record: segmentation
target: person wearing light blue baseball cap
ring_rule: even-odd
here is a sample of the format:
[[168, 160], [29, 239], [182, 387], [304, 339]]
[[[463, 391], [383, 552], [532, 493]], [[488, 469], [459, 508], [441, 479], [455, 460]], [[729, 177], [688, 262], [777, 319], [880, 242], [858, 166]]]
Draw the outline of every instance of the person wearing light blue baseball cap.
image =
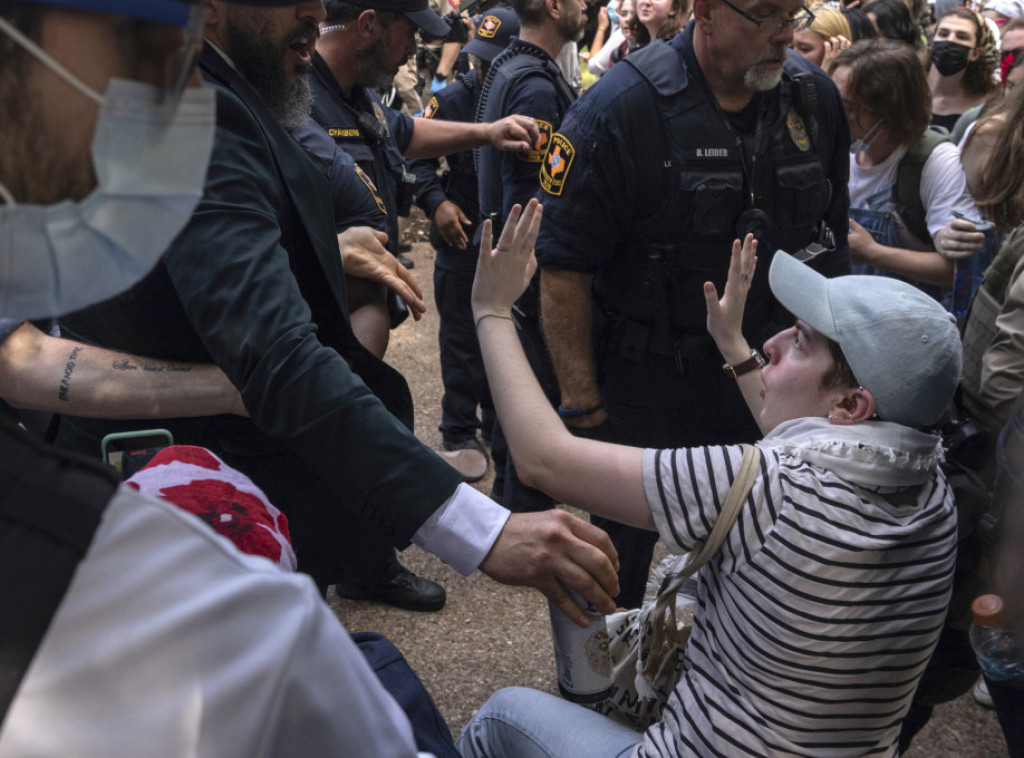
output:
[[831, 757], [896, 753], [902, 721], [943, 628], [955, 564], [957, 531], [952, 491], [941, 469], [941, 438], [922, 429], [938, 421], [957, 386], [961, 365], [960, 340], [953, 318], [934, 300], [905, 282], [856, 275], [827, 279], [782, 250], [773, 254], [768, 281], [779, 302], [796, 316], [795, 324], [765, 341], [763, 357], [742, 335], [743, 308], [756, 272], [756, 243], [750, 235], [734, 242], [727, 282], [721, 295], [710, 281], [703, 285], [709, 332], [765, 437], [750, 451], [737, 444], [648, 450], [575, 437], [563, 425], [529, 369], [512, 320], [512, 307], [530, 278], [541, 210], [534, 199], [522, 213], [516, 206], [492, 252], [490, 222], [484, 223], [472, 305], [492, 396], [521, 478], [558, 500], [604, 517], [657, 532], [672, 554], [699, 551], [730, 503], [738, 506], [721, 546], [697, 574], [692, 631], [681, 652], [685, 660], [673, 691], [662, 702], [665, 716], [641, 734], [604, 715], [617, 703], [598, 702], [593, 710], [525, 687], [499, 690], [475, 715], [456, 744], [463, 757], [586, 755], [595, 758], [733, 754]]

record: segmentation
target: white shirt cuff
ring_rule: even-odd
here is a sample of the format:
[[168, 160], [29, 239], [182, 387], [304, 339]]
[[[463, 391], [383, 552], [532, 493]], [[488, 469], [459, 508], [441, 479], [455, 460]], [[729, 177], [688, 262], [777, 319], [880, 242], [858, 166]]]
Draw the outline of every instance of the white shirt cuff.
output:
[[413, 535], [412, 542], [424, 550], [437, 556], [463, 575], [468, 575], [475, 571], [489, 552], [509, 517], [510, 512], [467, 484], [461, 482], [452, 495]]

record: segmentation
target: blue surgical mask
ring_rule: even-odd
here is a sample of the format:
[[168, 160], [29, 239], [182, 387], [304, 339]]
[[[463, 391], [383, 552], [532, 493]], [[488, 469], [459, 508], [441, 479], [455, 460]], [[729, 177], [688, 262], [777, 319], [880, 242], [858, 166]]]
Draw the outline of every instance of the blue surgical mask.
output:
[[100, 106], [90, 153], [98, 187], [81, 202], [64, 201], [50, 206], [19, 205], [1, 184], [0, 193], [6, 205], [0, 207], [0, 317], [21, 320], [63, 315], [110, 298], [130, 288], [149, 273], [176, 236], [185, 228], [202, 195], [216, 128], [214, 90], [207, 88], [186, 88], [178, 101], [166, 98], [164, 89], [128, 80], [112, 80], [105, 95], [98, 94], [0, 18], [0, 29]]
[[850, 153], [855, 155], [868, 149], [875, 138], [882, 125], [882, 121], [880, 119], [864, 136], [852, 141], [850, 145]]

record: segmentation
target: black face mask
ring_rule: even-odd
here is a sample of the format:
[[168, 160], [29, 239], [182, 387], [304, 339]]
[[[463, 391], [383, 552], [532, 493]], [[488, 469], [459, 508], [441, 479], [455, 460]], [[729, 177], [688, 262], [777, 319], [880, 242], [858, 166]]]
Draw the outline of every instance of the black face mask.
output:
[[967, 67], [969, 56], [973, 48], [951, 41], [943, 40], [934, 42], [932, 46], [931, 59], [939, 73], [943, 76], [951, 76], [962, 71]]

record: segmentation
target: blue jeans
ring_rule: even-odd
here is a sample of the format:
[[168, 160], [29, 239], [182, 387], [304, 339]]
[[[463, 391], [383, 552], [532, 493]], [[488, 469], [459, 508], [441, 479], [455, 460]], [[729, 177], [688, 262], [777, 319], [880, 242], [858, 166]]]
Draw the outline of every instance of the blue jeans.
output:
[[626, 758], [642, 740], [642, 734], [607, 717], [555, 696], [532, 689], [515, 687], [500, 690], [491, 697], [466, 727], [455, 745], [463, 758]]

